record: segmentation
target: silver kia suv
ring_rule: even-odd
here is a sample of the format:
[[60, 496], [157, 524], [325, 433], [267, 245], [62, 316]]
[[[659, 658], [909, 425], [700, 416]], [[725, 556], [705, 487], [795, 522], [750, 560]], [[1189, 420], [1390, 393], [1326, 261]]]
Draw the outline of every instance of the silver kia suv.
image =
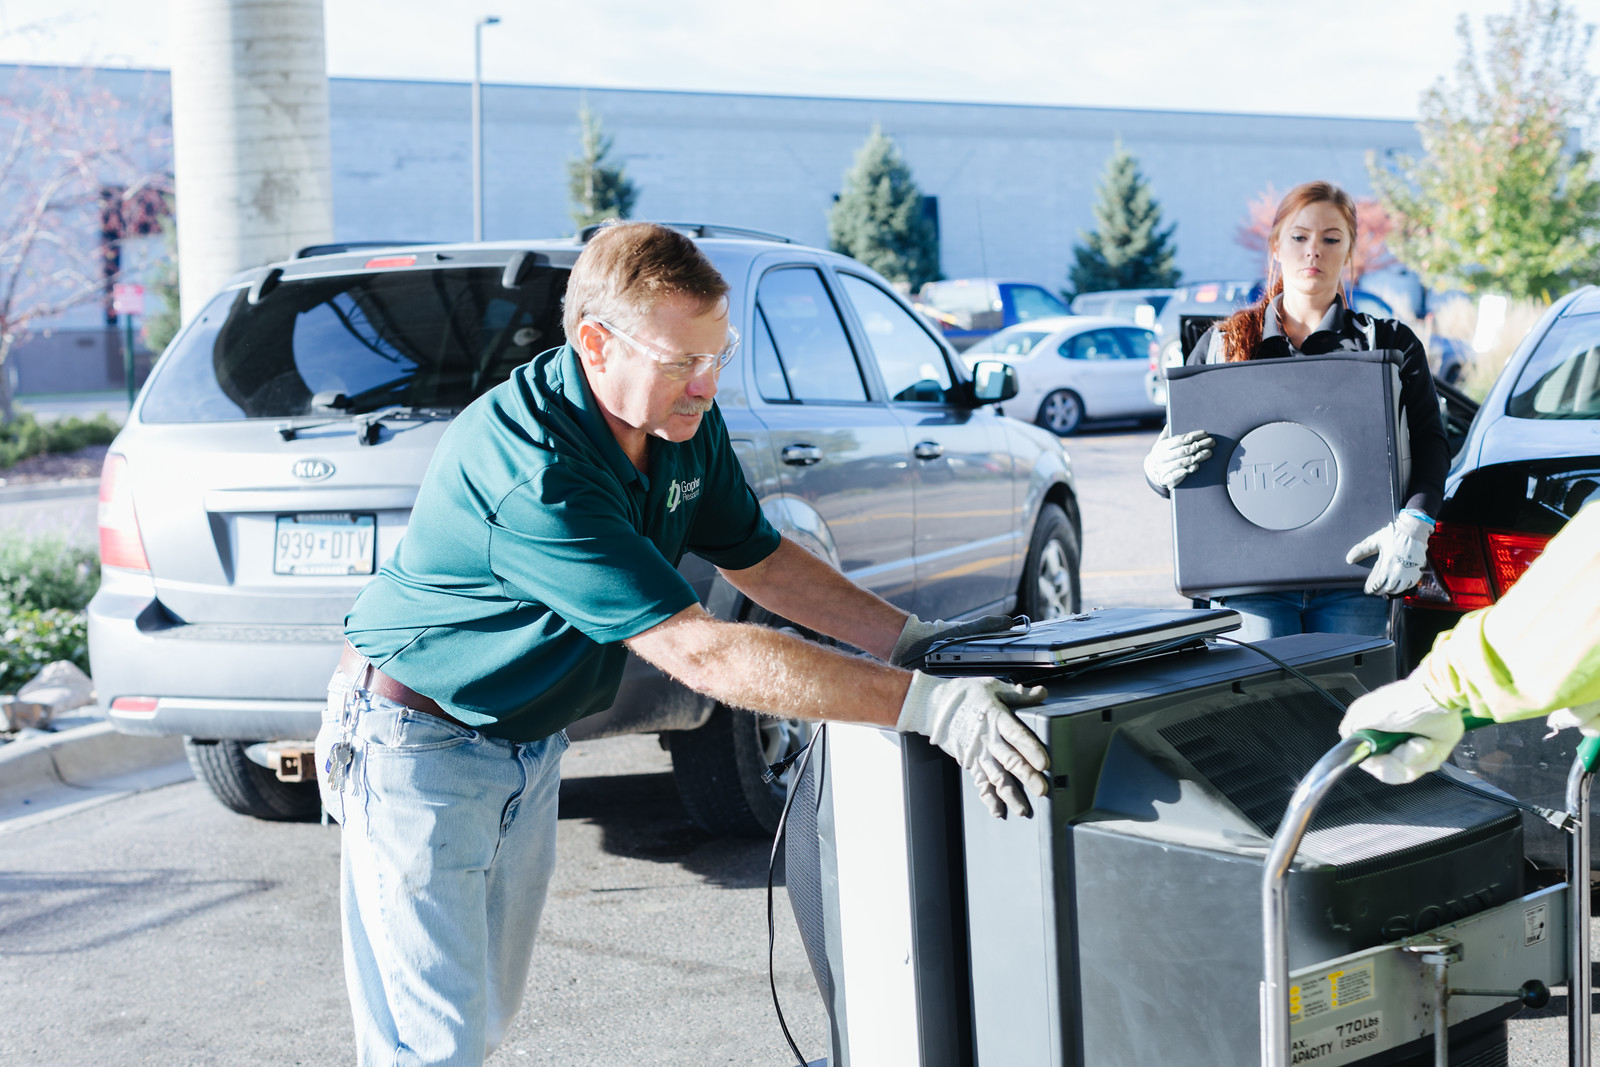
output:
[[[328, 679], [340, 655], [343, 619], [359, 590], [400, 542], [433, 450], [451, 417], [537, 352], [562, 343], [561, 298], [582, 239], [393, 247], [336, 247], [239, 274], [188, 323], [160, 359], [106, 460], [101, 488], [102, 584], [89, 609], [90, 650], [98, 697], [112, 723], [125, 734], [182, 735], [195, 772], [229, 809], [266, 819], [310, 818], [319, 809], [310, 754]], [[1080, 525], [1068, 455], [1054, 435], [1002, 416], [994, 402], [1016, 391], [1003, 364], [978, 365], [974, 383], [946, 345], [881, 277], [849, 258], [775, 238], [689, 227], [730, 285], [731, 319], [748, 342], [722, 375], [717, 399], [749, 481], [774, 525], [889, 601], [926, 619], [1012, 611], [1048, 619], [1079, 608]], [[783, 786], [762, 774], [804, 739], [801, 724], [726, 709], [632, 659], [615, 705], [568, 728], [574, 739], [653, 731], [664, 738], [687, 811], [714, 833], [770, 833], [782, 804]], [[682, 567], [712, 613], [779, 626], [693, 556]]]

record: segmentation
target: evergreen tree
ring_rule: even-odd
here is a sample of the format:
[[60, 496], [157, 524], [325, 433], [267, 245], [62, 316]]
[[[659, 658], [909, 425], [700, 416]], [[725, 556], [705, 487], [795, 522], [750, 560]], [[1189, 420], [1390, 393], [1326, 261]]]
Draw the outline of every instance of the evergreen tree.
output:
[[613, 145], [612, 139], [604, 135], [600, 119], [585, 104], [579, 110], [581, 128], [581, 155], [568, 160], [570, 214], [579, 229], [614, 218], [626, 219], [630, 217], [637, 195], [636, 187], [626, 175], [624, 165], [606, 162]]
[[1453, 84], [1442, 79], [1422, 96], [1420, 130], [1423, 154], [1419, 159], [1401, 157], [1390, 170], [1369, 159], [1369, 169], [1384, 205], [1397, 222], [1389, 241], [1398, 259], [1432, 288], [1458, 288], [1545, 299], [1600, 274], [1600, 189], [1589, 139], [1596, 84], [1586, 65], [1595, 27], [1579, 25], [1576, 15], [1558, 0], [1527, 0], [1510, 15], [1485, 18], [1487, 47], [1480, 61], [1466, 16], [1457, 25], [1462, 47]]
[[1131, 288], [1154, 288], [1176, 286], [1181, 275], [1174, 265], [1175, 247], [1170, 241], [1176, 225], [1161, 229], [1161, 211], [1133, 156], [1118, 142], [1111, 156], [1099, 186], [1099, 200], [1093, 210], [1098, 229], [1091, 233], [1080, 231], [1081, 244], [1073, 246], [1075, 261], [1068, 272], [1074, 293]]
[[861, 261], [890, 281], [915, 290], [926, 282], [940, 279], [938, 234], [932, 220], [924, 214], [922, 195], [893, 140], [875, 125], [844, 177], [844, 188], [828, 214], [830, 249]]

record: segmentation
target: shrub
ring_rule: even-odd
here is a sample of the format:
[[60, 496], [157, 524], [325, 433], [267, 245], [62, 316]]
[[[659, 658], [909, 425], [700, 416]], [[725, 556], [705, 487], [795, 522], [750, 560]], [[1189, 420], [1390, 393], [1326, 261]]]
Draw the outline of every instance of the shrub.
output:
[[98, 556], [93, 548], [70, 544], [57, 535], [26, 540], [0, 540], [0, 612], [8, 614], [24, 611], [62, 610], [76, 612], [83, 610], [98, 587], [100, 577]]
[[33, 678], [43, 667], [57, 660], [69, 660], [88, 673], [89, 667], [85, 608], [98, 586], [100, 575], [97, 553], [91, 548], [68, 544], [64, 538], [47, 536], [28, 540], [0, 540], [0, 692], [12, 692]]
[[84, 612], [53, 608], [44, 610], [23, 610], [0, 613], [0, 691], [12, 692], [30, 680], [50, 663], [59, 660], [70, 660], [88, 674], [89, 670], [86, 617]]
[[46, 423], [39, 422], [30, 412], [22, 411], [9, 423], [0, 424], [0, 469], [9, 468], [25, 458], [44, 453], [72, 452], [91, 445], [110, 444], [121, 428], [108, 415], [101, 413], [89, 419], [71, 416]]

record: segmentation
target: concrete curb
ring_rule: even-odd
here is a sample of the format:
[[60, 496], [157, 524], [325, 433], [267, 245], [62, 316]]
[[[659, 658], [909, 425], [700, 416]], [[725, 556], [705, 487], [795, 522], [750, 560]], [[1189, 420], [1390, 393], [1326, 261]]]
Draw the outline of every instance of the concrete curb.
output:
[[23, 483], [16, 485], [0, 485], [0, 504], [94, 495], [98, 492], [99, 478], [78, 479], [67, 479], [45, 482]]
[[118, 734], [109, 722], [97, 722], [47, 736], [14, 741], [0, 747], [0, 808], [30, 802], [64, 786], [92, 790], [106, 781], [144, 769], [171, 764], [184, 759], [181, 737], [140, 737]]

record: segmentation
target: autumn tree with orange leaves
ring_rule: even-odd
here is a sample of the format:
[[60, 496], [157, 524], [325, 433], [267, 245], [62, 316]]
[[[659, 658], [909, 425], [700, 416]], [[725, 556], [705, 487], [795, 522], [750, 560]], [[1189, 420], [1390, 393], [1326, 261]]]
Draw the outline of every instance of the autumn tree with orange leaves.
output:
[[[1356, 201], [1357, 219], [1357, 236], [1350, 262], [1351, 287], [1358, 286], [1363, 276], [1386, 269], [1397, 262], [1387, 248], [1387, 240], [1393, 229], [1393, 220], [1378, 200], [1370, 198]], [[1270, 183], [1248, 206], [1246, 219], [1236, 229], [1236, 240], [1242, 247], [1266, 257], [1273, 219], [1282, 196]]]

